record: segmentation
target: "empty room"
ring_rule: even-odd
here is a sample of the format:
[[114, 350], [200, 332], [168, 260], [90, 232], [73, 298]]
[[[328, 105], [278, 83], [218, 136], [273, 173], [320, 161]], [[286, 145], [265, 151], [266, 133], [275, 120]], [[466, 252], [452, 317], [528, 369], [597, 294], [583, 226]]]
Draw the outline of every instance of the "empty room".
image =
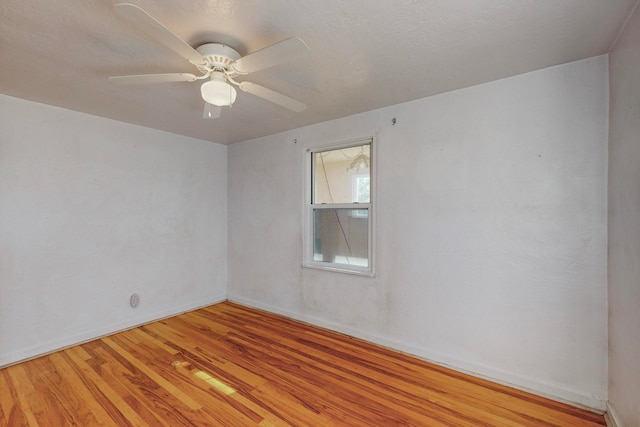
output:
[[0, 1], [0, 426], [585, 426], [640, 427], [640, 9], [638, 0], [134, 0], [127, 4], [112, 0]]

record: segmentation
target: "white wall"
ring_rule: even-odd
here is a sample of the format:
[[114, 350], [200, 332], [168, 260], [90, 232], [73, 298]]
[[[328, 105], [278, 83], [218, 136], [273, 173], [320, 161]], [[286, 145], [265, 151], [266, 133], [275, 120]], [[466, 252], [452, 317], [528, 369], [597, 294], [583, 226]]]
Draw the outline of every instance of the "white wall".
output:
[[[150, 320], [209, 304], [226, 298], [226, 146], [184, 137], [0, 95], [0, 366]], [[141, 302], [137, 310], [129, 307], [129, 296], [135, 291], [141, 296]]]
[[[229, 298], [358, 336], [445, 364], [593, 408], [604, 409], [607, 390], [606, 209], [608, 74], [607, 56], [602, 56], [229, 146]], [[305, 145], [348, 140], [371, 135], [376, 136], [378, 168], [377, 209], [377, 277], [369, 278], [302, 268], [303, 153]]]
[[609, 172], [609, 369], [610, 376], [609, 385], [610, 415], [617, 416], [618, 427], [640, 426], [640, 48], [640, 7], [637, 7], [610, 55], [610, 93]]

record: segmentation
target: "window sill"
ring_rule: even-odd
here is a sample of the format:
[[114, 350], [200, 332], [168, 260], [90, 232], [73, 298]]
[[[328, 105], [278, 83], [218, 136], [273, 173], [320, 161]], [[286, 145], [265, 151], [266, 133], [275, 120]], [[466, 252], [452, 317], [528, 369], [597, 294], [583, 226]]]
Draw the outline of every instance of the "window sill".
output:
[[345, 267], [334, 265], [325, 265], [325, 263], [307, 263], [309, 262], [301, 264], [305, 268], [309, 268], [318, 270], [322, 270], [331, 272], [347, 274], [355, 275], [365, 277], [375, 277], [375, 272], [371, 270], [367, 269], [361, 269]]

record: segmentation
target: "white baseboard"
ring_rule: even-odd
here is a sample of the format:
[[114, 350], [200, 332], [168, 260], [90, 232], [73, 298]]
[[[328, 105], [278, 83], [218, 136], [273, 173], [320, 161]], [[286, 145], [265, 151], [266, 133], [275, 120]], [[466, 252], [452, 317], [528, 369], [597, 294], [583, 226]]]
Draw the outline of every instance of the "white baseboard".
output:
[[159, 320], [225, 301], [227, 298], [226, 294], [221, 294], [204, 301], [200, 300], [172, 307], [145, 315], [144, 317], [114, 323], [100, 328], [77, 332], [71, 335], [39, 343], [33, 346], [23, 348], [16, 352], [5, 354], [0, 354], [0, 368], [1, 368], [38, 357], [76, 345], [87, 342], [106, 336]]
[[613, 407], [610, 402], [607, 402], [607, 411], [604, 415], [607, 426], [608, 427], [623, 427]]
[[432, 363], [517, 389], [597, 413], [602, 414], [607, 409], [606, 402], [603, 398], [567, 388], [560, 384], [549, 383], [499, 370], [494, 368], [478, 364], [467, 360], [463, 360], [433, 351], [429, 349], [404, 342], [398, 341], [392, 338], [370, 333], [329, 321], [280, 308], [231, 293], [228, 296], [229, 301], [277, 314], [293, 319], [338, 332], [393, 349], [413, 355]]

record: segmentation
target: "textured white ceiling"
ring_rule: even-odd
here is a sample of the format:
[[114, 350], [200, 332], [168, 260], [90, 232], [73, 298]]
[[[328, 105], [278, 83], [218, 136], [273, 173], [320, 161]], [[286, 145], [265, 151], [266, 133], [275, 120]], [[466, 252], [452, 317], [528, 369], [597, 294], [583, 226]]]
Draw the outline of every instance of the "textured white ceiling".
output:
[[197, 71], [190, 63], [135, 28], [115, 13], [110, 0], [1, 0], [0, 5], [0, 93], [221, 143], [232, 143], [403, 102], [559, 64], [606, 53], [637, 0], [227, 0], [127, 0], [137, 4], [194, 47], [209, 41], [230, 45], [244, 55], [293, 35], [303, 39], [312, 50], [308, 58], [251, 74], [250, 80], [305, 102], [309, 107], [304, 113], [294, 113], [240, 91], [232, 109], [224, 109], [220, 120], [203, 120], [199, 83], [176, 83], [119, 87], [105, 79], [111, 75]]

